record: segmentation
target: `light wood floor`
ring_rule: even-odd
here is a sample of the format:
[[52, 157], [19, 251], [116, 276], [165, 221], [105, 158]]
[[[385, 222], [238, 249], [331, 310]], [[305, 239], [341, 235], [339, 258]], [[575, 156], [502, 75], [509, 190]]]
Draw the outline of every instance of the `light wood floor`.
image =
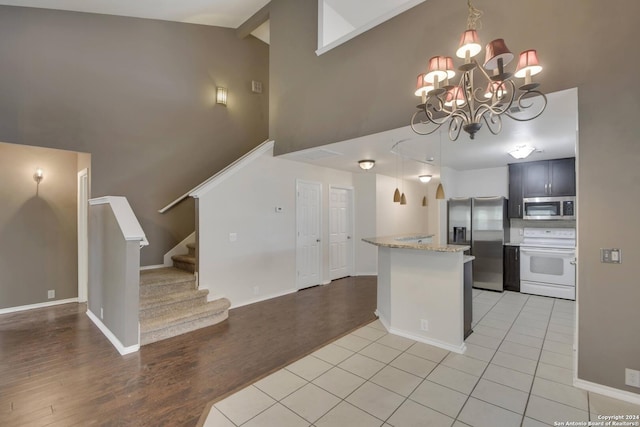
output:
[[358, 277], [338, 280], [329, 285], [313, 288], [282, 297], [232, 310], [228, 320], [220, 324], [143, 347], [138, 353], [121, 357], [85, 314], [86, 306], [82, 304], [70, 304], [0, 316], [0, 426], [73, 426], [77, 425], [138, 426], [194, 426], [210, 401], [219, 399], [311, 352], [329, 342], [373, 320], [376, 303], [376, 277]]

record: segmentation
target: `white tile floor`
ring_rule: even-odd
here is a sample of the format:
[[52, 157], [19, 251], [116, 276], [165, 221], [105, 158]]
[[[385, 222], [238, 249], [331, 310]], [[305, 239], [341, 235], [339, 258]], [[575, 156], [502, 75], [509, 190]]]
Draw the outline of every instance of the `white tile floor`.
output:
[[473, 289], [474, 332], [467, 340], [467, 352], [461, 355], [387, 333], [379, 321], [373, 322], [217, 403], [212, 407], [204, 427], [235, 427], [239, 426], [276, 427], [300, 426], [333, 427], [477, 426], [526, 427], [553, 425], [555, 421], [580, 421], [597, 420], [597, 415], [640, 414], [640, 407], [572, 387], [572, 354], [575, 302], [509, 292], [497, 293]]

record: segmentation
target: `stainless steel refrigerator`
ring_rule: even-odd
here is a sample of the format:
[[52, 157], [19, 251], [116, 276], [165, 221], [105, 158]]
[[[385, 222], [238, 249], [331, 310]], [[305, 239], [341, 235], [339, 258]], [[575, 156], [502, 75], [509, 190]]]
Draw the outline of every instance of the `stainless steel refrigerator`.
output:
[[473, 273], [474, 287], [484, 289], [503, 291], [503, 244], [508, 241], [509, 225], [507, 215], [507, 200], [503, 197], [484, 197], [480, 198], [453, 198], [448, 201], [448, 244], [471, 245], [470, 254], [476, 257], [473, 263]]

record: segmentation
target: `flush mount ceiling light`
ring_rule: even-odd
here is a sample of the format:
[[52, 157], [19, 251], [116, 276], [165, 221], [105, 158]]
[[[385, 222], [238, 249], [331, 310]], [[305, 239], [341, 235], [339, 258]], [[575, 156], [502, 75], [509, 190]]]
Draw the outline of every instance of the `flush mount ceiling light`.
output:
[[372, 169], [375, 165], [375, 161], [373, 160], [360, 160], [359, 162], [358, 160], [359, 167], [364, 170], [368, 170]]
[[375, 160], [371, 160], [365, 159], [367, 160], [362, 160], [358, 161], [359, 167], [364, 170], [368, 170], [372, 169], [375, 165]]
[[521, 145], [516, 147], [516, 149], [510, 151], [507, 153], [513, 157], [513, 158], [518, 159], [523, 159], [527, 157], [533, 152], [535, 151], [535, 147], [533, 147], [526, 145]]
[[[547, 97], [536, 88], [540, 85], [532, 82], [532, 77], [542, 70], [535, 50], [526, 50], [520, 54], [515, 74], [506, 71], [504, 67], [512, 61], [514, 56], [507, 47], [503, 39], [495, 39], [486, 46], [485, 62], [482, 66], [473, 57], [480, 53], [481, 47], [476, 28], [482, 13], [468, 1], [468, 12], [467, 29], [462, 35], [456, 56], [465, 60], [457, 69], [461, 74], [458, 84], [449, 83], [456, 75], [452, 57], [434, 56], [429, 61], [427, 73], [418, 74], [416, 96], [420, 96], [422, 100], [411, 120], [411, 126], [414, 132], [423, 135], [431, 134], [447, 122], [449, 138], [455, 142], [463, 129], [473, 139], [484, 123], [492, 134], [496, 135], [502, 130], [502, 115], [518, 121], [528, 121], [536, 118], [546, 109]], [[516, 83], [511, 79], [513, 77], [524, 78], [524, 84], [516, 88]], [[476, 70], [478, 75], [474, 76]]]
[[417, 178], [419, 178], [420, 182], [425, 183], [427, 183], [431, 181], [432, 177], [432, 175], [421, 175]]

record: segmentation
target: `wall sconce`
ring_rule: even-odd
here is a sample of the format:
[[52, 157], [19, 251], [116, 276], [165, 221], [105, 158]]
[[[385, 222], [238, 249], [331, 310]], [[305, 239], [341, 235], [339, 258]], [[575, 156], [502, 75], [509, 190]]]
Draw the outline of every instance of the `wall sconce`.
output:
[[216, 90], [216, 103], [219, 104], [226, 106], [227, 104], [227, 88], [221, 87], [217, 87]]
[[368, 170], [372, 169], [375, 165], [375, 161], [373, 160], [360, 160], [359, 162], [358, 160], [359, 167], [364, 170]]
[[421, 175], [417, 178], [419, 178], [420, 182], [425, 183], [427, 183], [431, 181], [432, 177], [432, 175]]
[[39, 185], [43, 178], [43, 171], [41, 168], [37, 168], [35, 173], [33, 176], [34, 179]]

